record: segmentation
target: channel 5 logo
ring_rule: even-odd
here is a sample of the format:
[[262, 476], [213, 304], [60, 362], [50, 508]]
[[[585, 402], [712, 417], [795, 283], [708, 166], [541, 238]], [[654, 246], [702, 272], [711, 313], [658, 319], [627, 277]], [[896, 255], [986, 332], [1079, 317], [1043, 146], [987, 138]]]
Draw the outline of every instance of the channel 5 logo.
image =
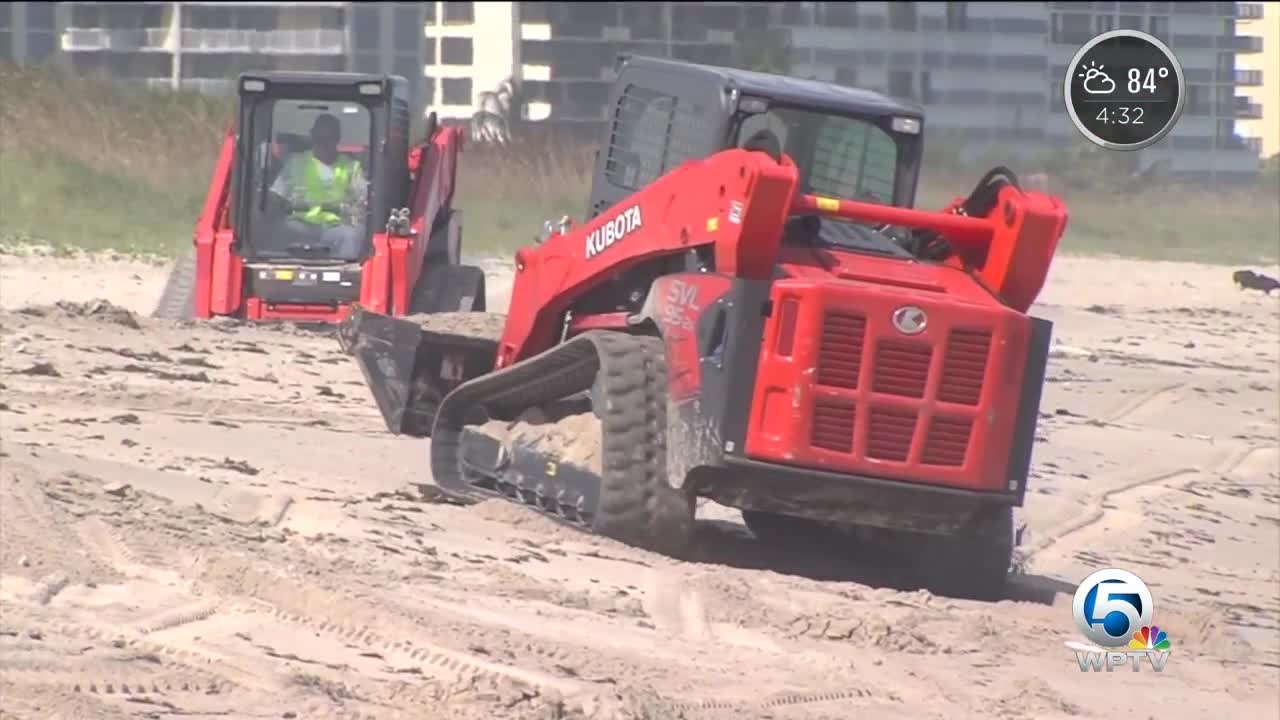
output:
[[1166, 633], [1153, 624], [1154, 604], [1150, 590], [1144, 582], [1130, 571], [1111, 568], [1094, 572], [1079, 585], [1073, 599], [1073, 617], [1077, 627], [1088, 640], [1104, 649], [1073, 645], [1081, 671], [1106, 669], [1109, 673], [1119, 666], [1129, 665], [1137, 672], [1145, 658], [1156, 672], [1162, 671], [1169, 657], [1171, 644]]

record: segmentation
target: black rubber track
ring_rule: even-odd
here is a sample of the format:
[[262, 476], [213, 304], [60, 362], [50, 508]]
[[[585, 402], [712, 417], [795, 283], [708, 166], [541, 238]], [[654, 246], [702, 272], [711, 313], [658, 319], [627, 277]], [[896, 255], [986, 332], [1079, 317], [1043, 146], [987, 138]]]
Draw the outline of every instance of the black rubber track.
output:
[[662, 339], [592, 330], [512, 367], [461, 384], [441, 403], [432, 432], [431, 467], [435, 484], [444, 492], [460, 500], [475, 501], [496, 497], [515, 502], [511, 496], [472, 484], [461, 467], [460, 439], [469, 416], [478, 405], [494, 416], [507, 417], [597, 387], [593, 394], [599, 401], [594, 409], [601, 422], [602, 473], [596, 507], [584, 507], [572, 513], [558, 513], [536, 503], [524, 503], [557, 519], [631, 545], [678, 557], [689, 547], [695, 512], [691, 495], [669, 487], [666, 468], [667, 367]]
[[946, 596], [987, 601], [1000, 600], [1005, 594], [1014, 545], [1013, 511], [1011, 507], [997, 506], [979, 514], [968, 528], [953, 536], [925, 536], [916, 548], [920, 572], [926, 580], [926, 585], [935, 592]]
[[160, 299], [152, 316], [159, 319], [172, 320], [186, 320], [193, 319], [195, 315], [195, 283], [196, 259], [194, 254], [186, 254], [178, 258], [170, 272]]

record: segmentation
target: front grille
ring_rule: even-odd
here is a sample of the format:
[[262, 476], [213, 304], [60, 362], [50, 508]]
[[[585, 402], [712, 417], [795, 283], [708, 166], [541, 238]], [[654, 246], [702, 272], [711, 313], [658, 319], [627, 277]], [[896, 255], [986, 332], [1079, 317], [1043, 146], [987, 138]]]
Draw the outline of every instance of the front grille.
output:
[[852, 452], [854, 439], [855, 415], [856, 408], [854, 404], [834, 399], [820, 398], [815, 401], [810, 441], [812, 446], [838, 452], [847, 453]]
[[941, 382], [938, 393], [938, 401], [974, 406], [980, 401], [992, 338], [990, 330], [957, 330], [951, 331], [947, 341], [947, 347], [944, 359]]
[[917, 342], [893, 341], [878, 342], [875, 360], [873, 390], [878, 393], [914, 398], [923, 398], [927, 381], [932, 354], [932, 348], [929, 344]]
[[869, 424], [867, 436], [867, 457], [875, 459], [902, 462], [906, 460], [909, 454], [917, 418], [916, 412], [894, 408], [872, 408], [869, 415]]
[[830, 387], [856, 389], [859, 383], [867, 319], [861, 315], [831, 312], [825, 315], [817, 365], [817, 384]]
[[[936, 341], [889, 335], [868, 339], [868, 321], [864, 315], [847, 312], [826, 313], [817, 356], [816, 384], [830, 389], [814, 398], [810, 443], [813, 448], [850, 455], [857, 444], [866, 459], [904, 463], [915, 454], [922, 465], [957, 468], [964, 467], [974, 432], [975, 419], [954, 405], [977, 407], [981, 401], [993, 340], [992, 329], [972, 328], [952, 329]], [[914, 402], [932, 399], [953, 405], [949, 412], [939, 407], [935, 416], [921, 416], [921, 408]], [[916, 426], [923, 421], [922, 447], [913, 448]], [[930, 371], [936, 372], [937, 394], [929, 393]], [[872, 353], [863, 372], [864, 349]], [[855, 405], [863, 409], [855, 428]], [[902, 399], [891, 402], [885, 395]]]
[[935, 416], [930, 422], [921, 462], [927, 465], [959, 467], [963, 465], [970, 438], [973, 423], [971, 419]]

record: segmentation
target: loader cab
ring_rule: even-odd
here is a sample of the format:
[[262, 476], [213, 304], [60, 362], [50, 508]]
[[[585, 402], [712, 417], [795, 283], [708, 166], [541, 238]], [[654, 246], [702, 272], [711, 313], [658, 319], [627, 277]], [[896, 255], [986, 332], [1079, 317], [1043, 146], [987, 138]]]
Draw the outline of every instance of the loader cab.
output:
[[[703, 158], [725, 149], [748, 146], [768, 152], [768, 146], [789, 156], [799, 169], [802, 193], [908, 207], [913, 206], [923, 150], [923, 110], [874, 92], [801, 79], [658, 58], [624, 55], [619, 58], [617, 78], [611, 96], [609, 122], [597, 157], [588, 218], [593, 217], [687, 161]], [[821, 242], [852, 250], [899, 256], [907, 253], [888, 234], [850, 222], [823, 219], [816, 230]]]
[[362, 262], [371, 252], [371, 235], [381, 229], [393, 209], [406, 205], [409, 191], [408, 154], [409, 118], [408, 83], [402, 76], [341, 73], [257, 72], [242, 74], [238, 83], [240, 103], [231, 208], [237, 252], [249, 262], [337, 265]]

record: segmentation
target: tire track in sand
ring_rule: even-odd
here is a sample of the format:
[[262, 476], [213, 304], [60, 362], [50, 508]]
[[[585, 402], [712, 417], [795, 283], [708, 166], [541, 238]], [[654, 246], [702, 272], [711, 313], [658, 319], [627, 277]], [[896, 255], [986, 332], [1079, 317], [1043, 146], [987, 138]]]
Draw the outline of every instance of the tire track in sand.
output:
[[[1172, 480], [1191, 475], [1221, 475], [1228, 474], [1245, 462], [1253, 453], [1264, 448], [1251, 445], [1241, 446], [1237, 444], [1235, 450], [1223, 452], [1222, 458], [1207, 468], [1188, 467], [1154, 473], [1140, 474], [1131, 480], [1117, 483], [1103, 491], [1089, 496], [1082, 514], [1074, 520], [1059, 526], [1031, 544], [1019, 557], [1019, 561], [1024, 564], [1086, 531], [1096, 525], [1105, 517], [1109, 506], [1123, 505], [1117, 500], [1127, 494], [1146, 489], [1153, 486], [1167, 485]], [[1057, 551], [1060, 556], [1065, 551]]]

